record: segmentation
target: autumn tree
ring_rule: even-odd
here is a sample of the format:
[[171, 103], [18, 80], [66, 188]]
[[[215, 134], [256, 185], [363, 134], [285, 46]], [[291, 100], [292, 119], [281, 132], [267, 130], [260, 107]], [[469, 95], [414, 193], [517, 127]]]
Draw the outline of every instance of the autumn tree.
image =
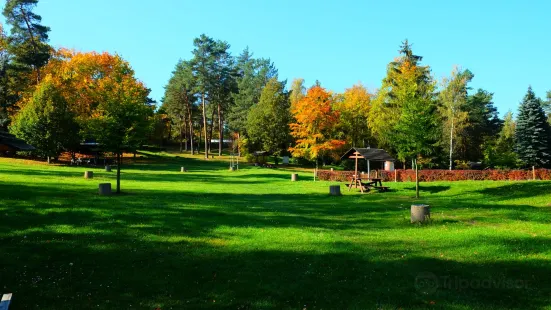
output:
[[293, 156], [306, 158], [310, 160], [315, 160], [317, 165], [318, 158], [341, 149], [344, 145], [345, 141], [334, 138], [336, 135], [336, 127], [339, 121], [340, 116], [338, 111], [334, 109], [334, 97], [330, 92], [319, 86], [314, 86], [309, 89], [304, 97], [291, 107], [291, 113], [294, 120], [290, 125], [291, 134], [296, 140], [296, 145], [289, 149]]
[[46, 158], [49, 164], [51, 158], [57, 158], [61, 152], [68, 150], [74, 150], [80, 141], [79, 130], [79, 126], [75, 120], [74, 114], [70, 109], [66, 100], [49, 79], [45, 79], [38, 87], [29, 103], [18, 113], [10, 130], [18, 137], [26, 141], [35, 147], [38, 155]]
[[292, 81], [291, 85], [290, 94], [290, 100], [291, 106], [295, 105], [298, 102], [303, 98], [304, 98], [306, 91], [306, 89], [304, 85], [304, 79], [300, 78], [296, 78]]
[[371, 102], [371, 96], [362, 84], [356, 84], [353, 87], [346, 89], [344, 93], [336, 103], [336, 109], [339, 111], [340, 117], [339, 125], [342, 136], [349, 146], [364, 147], [370, 145], [371, 136], [367, 121], [368, 119]]
[[464, 70], [454, 69], [451, 74], [451, 78], [444, 78], [442, 82], [442, 90], [439, 94], [440, 105], [438, 109], [442, 118], [443, 138], [443, 145], [449, 149], [449, 170], [453, 169], [453, 159], [455, 138], [457, 134], [462, 135], [465, 128], [468, 115], [466, 108], [468, 86], [466, 85], [472, 80], [473, 74], [468, 70]]
[[402, 73], [399, 83], [395, 85], [394, 93], [401, 101], [400, 117], [393, 128], [394, 132], [391, 142], [400, 160], [413, 159], [413, 164], [416, 174], [416, 197], [419, 198], [418, 160], [421, 156], [432, 154], [437, 140], [437, 130], [439, 126], [436, 115], [436, 103], [433, 97], [435, 85], [430, 82], [425, 83], [419, 76], [423, 72], [416, 69], [416, 66], [407, 61], [401, 65], [400, 69]]
[[9, 62], [8, 41], [2, 25], [0, 23], [0, 129], [6, 129], [10, 121], [9, 116], [8, 109], [14, 105], [15, 101], [14, 95], [10, 91], [10, 81], [8, 73], [9, 66]]
[[259, 102], [251, 108], [248, 118], [247, 127], [248, 136], [252, 143], [260, 146], [264, 150], [272, 153], [276, 158], [276, 165], [278, 155], [287, 148], [289, 139], [289, 123], [290, 119], [289, 102], [288, 94], [284, 90], [284, 85], [275, 78], [271, 78], [263, 89]]
[[[414, 54], [407, 39], [402, 45], [399, 51], [401, 55], [387, 66], [387, 76], [382, 80], [382, 85], [372, 103], [368, 118], [369, 126], [375, 138], [380, 146], [387, 147], [392, 147], [392, 141], [394, 134], [394, 128], [400, 117], [402, 108], [406, 102], [407, 97], [399, 86], [411, 78], [409, 75], [414, 74], [416, 81], [416, 85], [423, 86], [432, 83], [429, 67], [418, 65], [423, 57]], [[433, 94], [424, 94], [428, 96]]]

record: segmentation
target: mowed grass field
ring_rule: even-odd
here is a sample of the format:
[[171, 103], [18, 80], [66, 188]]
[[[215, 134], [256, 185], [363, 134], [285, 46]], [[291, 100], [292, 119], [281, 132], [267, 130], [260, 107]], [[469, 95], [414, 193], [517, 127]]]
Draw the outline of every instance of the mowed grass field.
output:
[[[387, 183], [393, 191], [387, 193], [362, 194], [342, 188], [343, 197], [328, 197], [328, 186], [335, 182], [314, 182], [311, 173], [300, 171], [300, 182], [290, 182], [290, 170], [262, 168], [242, 165], [240, 171], [227, 171], [227, 162], [168, 156], [160, 156], [122, 167], [122, 194], [107, 197], [97, 196], [98, 183], [111, 181], [115, 186], [115, 172], [108, 173], [98, 168], [51, 166], [13, 159], [0, 159], [0, 293], [14, 293], [10, 309], [551, 309], [551, 182], [458, 182], [422, 183], [421, 199], [414, 200], [414, 183]], [[416, 202], [431, 204], [432, 223], [424, 225], [409, 224], [409, 206]], [[84, 180], [84, 170], [94, 170], [94, 180]], [[180, 173], [180, 166], [186, 166], [190, 172]]]

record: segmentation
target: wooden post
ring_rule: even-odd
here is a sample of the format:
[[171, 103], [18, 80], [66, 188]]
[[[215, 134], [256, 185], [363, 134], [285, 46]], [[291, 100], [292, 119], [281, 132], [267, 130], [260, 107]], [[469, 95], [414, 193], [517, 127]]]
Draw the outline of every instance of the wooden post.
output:
[[187, 172], [187, 169], [185, 167], [181, 167], [181, 172], [184, 173], [182, 172]]
[[367, 166], [368, 178], [371, 178], [370, 171], [371, 173], [370, 166], [370, 162], [371, 161], [367, 160]]
[[333, 196], [341, 196], [340, 185], [330, 185], [329, 189], [330, 191], [330, 195]]
[[93, 177], [93, 171], [85, 171], [84, 176], [85, 179], [92, 179]]
[[110, 165], [106, 165], [105, 167], [105, 171], [107, 172], [111, 172], [111, 166]]
[[428, 220], [430, 220], [430, 207], [429, 205], [421, 204], [413, 204], [415, 205], [411, 205], [411, 223], [424, 222]]
[[532, 172], [533, 180], [536, 180], [535, 166], [532, 166]]
[[111, 195], [112, 190], [111, 189], [111, 183], [100, 183], [99, 186], [99, 195]]
[[394, 181], [396, 184], [397, 180], [397, 169], [395, 169], [394, 172], [395, 172], [394, 175]]
[[297, 173], [293, 173], [292, 175], [291, 173], [291, 181], [298, 181], [298, 175]]

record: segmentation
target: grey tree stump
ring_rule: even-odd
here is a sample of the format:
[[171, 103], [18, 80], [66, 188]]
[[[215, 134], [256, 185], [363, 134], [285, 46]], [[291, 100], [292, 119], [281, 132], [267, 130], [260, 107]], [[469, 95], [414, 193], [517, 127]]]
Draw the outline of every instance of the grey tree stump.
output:
[[330, 185], [329, 187], [329, 191], [331, 196], [341, 196], [340, 185]]
[[111, 187], [111, 183], [100, 183], [99, 186], [99, 195], [111, 195], [112, 192]]
[[93, 177], [93, 171], [85, 171], [84, 176], [85, 179], [92, 179]]
[[105, 167], [105, 171], [107, 172], [111, 172], [111, 166], [110, 165], [106, 165]]
[[181, 167], [181, 172], [187, 172], [187, 169], [185, 167]]
[[298, 181], [298, 174], [294, 173], [292, 174], [291, 175], [291, 181]]
[[413, 204], [415, 205], [411, 205], [411, 223], [415, 223], [419, 222], [421, 223], [430, 220], [430, 207], [429, 205], [421, 204]]

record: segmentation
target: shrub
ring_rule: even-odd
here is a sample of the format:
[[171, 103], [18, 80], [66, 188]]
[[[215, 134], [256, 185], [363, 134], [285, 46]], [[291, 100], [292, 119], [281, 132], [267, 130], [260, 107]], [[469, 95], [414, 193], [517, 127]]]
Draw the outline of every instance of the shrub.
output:
[[[443, 170], [431, 169], [429, 170], [419, 170], [419, 180], [423, 182], [445, 181], [484, 180], [492, 180], [496, 181], [507, 180], [532, 180], [532, 170], [526, 170]], [[321, 180], [344, 181], [348, 181], [354, 173], [353, 171], [338, 171], [318, 170], [318, 178]], [[415, 170], [404, 170], [400, 169], [396, 171], [396, 180], [400, 182], [407, 182], [415, 180]], [[551, 180], [551, 169], [536, 169], [535, 173], [538, 180]], [[379, 177], [386, 181], [394, 181], [395, 172], [379, 171]]]

